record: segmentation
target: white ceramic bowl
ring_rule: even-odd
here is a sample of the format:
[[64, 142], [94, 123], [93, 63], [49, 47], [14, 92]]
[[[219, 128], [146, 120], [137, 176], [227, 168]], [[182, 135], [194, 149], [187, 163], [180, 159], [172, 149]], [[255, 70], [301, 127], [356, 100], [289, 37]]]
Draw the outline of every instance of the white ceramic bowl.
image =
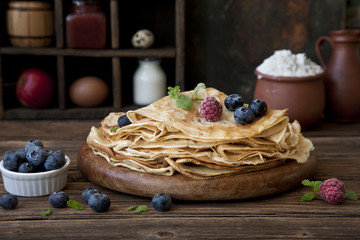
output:
[[3, 161], [0, 162], [0, 168], [2, 175], [5, 190], [9, 193], [17, 196], [30, 197], [43, 196], [51, 194], [53, 192], [63, 189], [67, 183], [68, 167], [69, 169], [70, 159], [65, 155], [66, 163], [62, 168], [50, 171], [33, 173], [21, 173], [12, 171], [5, 169], [3, 165]]

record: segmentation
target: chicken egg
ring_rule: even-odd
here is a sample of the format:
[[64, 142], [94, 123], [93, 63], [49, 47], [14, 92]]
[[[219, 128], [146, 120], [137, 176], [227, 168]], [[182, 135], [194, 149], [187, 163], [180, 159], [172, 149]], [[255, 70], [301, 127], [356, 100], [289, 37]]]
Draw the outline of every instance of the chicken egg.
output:
[[80, 107], [96, 107], [104, 103], [107, 98], [109, 94], [109, 88], [105, 81], [97, 77], [91, 76], [85, 76], [74, 81], [71, 85], [69, 91], [70, 100], [76, 105]]

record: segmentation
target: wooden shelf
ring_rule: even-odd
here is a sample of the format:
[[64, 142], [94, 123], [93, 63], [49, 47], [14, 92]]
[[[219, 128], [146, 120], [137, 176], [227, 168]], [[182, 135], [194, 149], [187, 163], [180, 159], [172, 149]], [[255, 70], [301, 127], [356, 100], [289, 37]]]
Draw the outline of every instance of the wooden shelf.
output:
[[91, 57], [153, 57], [172, 58], [176, 57], [176, 48], [151, 49], [108, 49], [98, 50], [68, 49], [46, 48], [24, 48], [8, 47], [4, 47], [0, 49], [2, 55], [32, 55], [55, 56], [68, 56]]
[[[65, 47], [65, 18], [68, 13], [71, 2], [63, 0], [47, 0], [53, 4], [55, 25], [54, 46], [47, 48], [24, 48], [12, 47], [9, 42], [6, 30], [6, 10], [10, 0], [5, 0], [0, 3], [0, 67], [0, 119], [67, 119], [102, 118], [112, 111], [122, 111], [136, 107], [129, 100], [132, 90], [132, 75], [137, 66], [137, 57], [155, 57], [162, 58], [166, 69], [169, 85], [178, 85], [184, 90], [184, 52], [185, 0], [161, 0], [152, 2], [147, 0], [139, 0], [132, 2], [113, 0], [101, 1], [108, 19], [107, 34], [108, 41], [106, 49], [71, 49]], [[30, 66], [48, 67], [56, 83], [56, 98], [50, 108], [37, 110], [24, 108], [17, 102], [14, 89], [8, 86], [14, 84], [21, 71]], [[92, 108], [78, 108], [71, 103], [68, 96], [68, 89], [75, 76], [79, 77], [80, 73], [84, 75], [88, 75], [94, 72], [104, 76], [111, 90], [109, 98], [104, 107]], [[155, 29], [156, 45], [149, 49], [134, 49], [130, 43], [130, 38], [143, 24]], [[138, 17], [133, 21], [127, 20], [136, 14]], [[143, 8], [138, 8], [138, 4], [147, 5]], [[89, 63], [92, 67], [80, 66]], [[78, 69], [70, 65], [79, 65]]]

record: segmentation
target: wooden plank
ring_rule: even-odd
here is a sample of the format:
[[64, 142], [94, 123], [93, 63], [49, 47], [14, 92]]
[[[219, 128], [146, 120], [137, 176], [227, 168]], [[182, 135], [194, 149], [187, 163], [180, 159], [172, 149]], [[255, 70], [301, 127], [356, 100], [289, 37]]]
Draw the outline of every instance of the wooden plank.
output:
[[176, 60], [176, 70], [175, 68], [176, 76], [175, 85], [181, 86], [180, 87], [180, 89], [185, 89], [185, 55], [185, 0], [176, 0], [175, 3], [175, 30]]
[[2, 62], [1, 49], [0, 52], [0, 119], [3, 119], [4, 117], [4, 95], [3, 90], [4, 92], [3, 88], [4, 90], [3, 83], [4, 85], [3, 77], [2, 66]]
[[118, 0], [110, 0], [110, 20], [111, 38], [111, 46], [114, 50], [115, 49], [119, 48], [119, 31], [120, 33], [119, 24], [118, 5]]
[[1, 49], [2, 54], [15, 55], [33, 55], [56, 56], [69, 56], [94, 57], [154, 57], [173, 58], [176, 56], [176, 52], [175, 48], [171, 48], [147, 49], [106, 49], [98, 50], [76, 49], [67, 49], [45, 48], [23, 48], [5, 47]]
[[[103, 118], [111, 111], [119, 110], [112, 107], [106, 106], [108, 107], [88, 108], [72, 108], [62, 109], [58, 108], [46, 109], [37, 109], [17, 108], [7, 109], [4, 113], [4, 118], [7, 119], [99, 119]], [[123, 110], [129, 109], [125, 106]]]
[[[331, 236], [331, 239], [352, 239], [360, 234], [359, 219], [345, 216], [341, 218], [342, 224], [338, 224], [340, 220], [336, 218], [332, 218], [308, 216], [303, 218], [291, 217], [242, 216], [237, 218], [224, 216], [215, 218], [209, 215], [208, 219], [192, 217], [186, 217], [182, 218], [158, 216], [142, 218], [136, 217], [106, 218], [100, 218], [101, 214], [93, 219], [80, 220], [75, 222], [64, 219], [54, 221], [52, 216], [39, 220], [34, 220], [29, 224], [23, 224], [17, 221], [4, 221], [0, 228], [4, 239], [31, 239], [38, 237], [44, 239], [74, 238], [79, 239], [180, 239], [283, 239], [318, 239], [327, 236]], [[346, 229], [342, 228], [346, 225]]]
[[58, 104], [59, 108], [63, 110], [64, 109], [66, 108], [66, 97], [68, 94], [66, 93], [65, 78], [65, 68], [64, 57], [62, 56], [57, 56], [57, 81], [58, 99]]
[[54, 8], [55, 14], [55, 32], [56, 48], [63, 48], [64, 46], [64, 30], [63, 11], [63, 1], [61, 0], [55, 0]]
[[120, 58], [116, 57], [113, 57], [112, 60], [112, 70], [113, 74], [112, 83], [113, 105], [114, 108], [116, 109], [120, 109], [122, 106], [122, 90], [121, 86], [122, 86], [121, 67]]

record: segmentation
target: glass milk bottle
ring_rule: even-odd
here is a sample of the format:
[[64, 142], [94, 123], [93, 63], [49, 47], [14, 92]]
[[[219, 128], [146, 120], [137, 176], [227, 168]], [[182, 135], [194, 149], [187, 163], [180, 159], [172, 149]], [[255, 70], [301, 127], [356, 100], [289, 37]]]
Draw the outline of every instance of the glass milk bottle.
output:
[[133, 76], [133, 90], [134, 102], [136, 105], [143, 106], [150, 104], [157, 100], [158, 100], [166, 95], [166, 90], [167, 90], [166, 86], [167, 82], [165, 73], [161, 67], [161, 60], [158, 58], [143, 58], [139, 60], [139, 65]]

